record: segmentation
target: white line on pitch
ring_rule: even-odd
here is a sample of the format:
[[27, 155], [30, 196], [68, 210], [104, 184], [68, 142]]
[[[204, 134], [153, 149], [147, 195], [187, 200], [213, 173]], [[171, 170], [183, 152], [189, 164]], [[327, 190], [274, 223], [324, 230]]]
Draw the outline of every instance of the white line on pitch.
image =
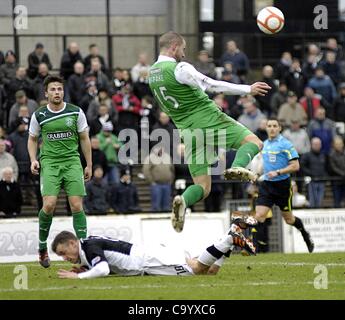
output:
[[[107, 286], [85, 286], [81, 287], [73, 286], [51, 287], [41, 288], [33, 288], [25, 290], [9, 289], [0, 289], [0, 292], [31, 292], [48, 291], [79, 290], [103, 290], [126, 289], [145, 289], [180, 288], [196, 288], [205, 287], [209, 288], [209, 284], [196, 284], [180, 285], [176, 286], [168, 285], [129, 285]], [[300, 282], [284, 282], [282, 281], [278, 282], [272, 281], [267, 282], [246, 282], [238, 284], [231, 283], [227, 284], [216, 284], [217, 287], [253, 286], [276, 286], [293, 285], [295, 286], [300, 285], [313, 285], [314, 281]], [[344, 282], [340, 281], [329, 281], [328, 284], [344, 284]]]

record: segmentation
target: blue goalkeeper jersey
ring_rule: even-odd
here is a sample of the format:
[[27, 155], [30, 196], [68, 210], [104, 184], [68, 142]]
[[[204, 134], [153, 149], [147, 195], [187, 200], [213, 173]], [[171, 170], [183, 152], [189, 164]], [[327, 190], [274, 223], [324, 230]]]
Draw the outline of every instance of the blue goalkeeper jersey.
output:
[[264, 146], [262, 151], [265, 177], [264, 180], [269, 181], [280, 181], [289, 178], [291, 174], [282, 174], [274, 178], [270, 179], [265, 175], [271, 171], [275, 171], [287, 167], [290, 161], [299, 158], [298, 154], [291, 142], [280, 134], [276, 138], [272, 139], [273, 140], [268, 139], [264, 141]]

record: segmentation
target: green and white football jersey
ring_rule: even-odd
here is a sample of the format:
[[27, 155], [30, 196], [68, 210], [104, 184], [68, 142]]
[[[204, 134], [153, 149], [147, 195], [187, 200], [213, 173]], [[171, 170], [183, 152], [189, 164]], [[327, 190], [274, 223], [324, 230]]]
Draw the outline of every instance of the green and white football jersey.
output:
[[78, 151], [79, 143], [79, 133], [87, 130], [88, 126], [84, 112], [79, 107], [65, 102], [64, 108], [58, 112], [53, 112], [48, 106], [40, 107], [32, 116], [29, 131], [30, 135], [35, 136], [41, 135], [42, 139], [42, 144], [40, 152], [40, 158], [41, 162], [50, 164], [63, 163], [67, 161], [79, 161], [80, 156]]
[[219, 125], [225, 120], [224, 115], [215, 104], [201, 88], [182, 84], [176, 80], [175, 74], [175, 70], [178, 64], [176, 61], [158, 61], [150, 68], [149, 79], [149, 85], [155, 97], [158, 101], [162, 109], [172, 120], [178, 129], [182, 129], [211, 128]]

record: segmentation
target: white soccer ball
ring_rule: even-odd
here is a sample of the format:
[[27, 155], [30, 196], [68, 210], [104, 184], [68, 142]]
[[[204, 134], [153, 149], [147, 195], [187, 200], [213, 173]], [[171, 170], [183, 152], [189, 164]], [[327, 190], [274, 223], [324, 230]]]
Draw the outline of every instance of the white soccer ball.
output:
[[267, 34], [273, 34], [277, 33], [283, 28], [285, 21], [284, 15], [283, 15], [282, 11], [275, 7], [270, 6], [262, 9], [260, 11], [257, 16], [257, 24], [260, 30]]

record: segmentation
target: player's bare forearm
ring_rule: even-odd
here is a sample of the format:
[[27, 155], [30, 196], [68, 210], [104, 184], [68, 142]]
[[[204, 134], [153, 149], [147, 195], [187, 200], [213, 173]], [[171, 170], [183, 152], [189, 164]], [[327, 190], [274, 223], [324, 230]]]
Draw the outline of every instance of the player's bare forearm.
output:
[[37, 151], [38, 143], [38, 138], [33, 136], [29, 135], [27, 149], [28, 147], [28, 152], [30, 157], [30, 161], [32, 162], [36, 160]]
[[82, 151], [86, 161], [86, 167], [84, 170], [84, 177], [85, 181], [89, 181], [91, 179], [92, 173], [92, 158], [91, 145], [88, 133], [88, 131], [84, 131], [84, 132], [79, 133], [80, 143]]
[[88, 132], [86, 131], [83, 132], [79, 134], [80, 139], [80, 143], [82, 151], [86, 161], [86, 163], [88, 167], [92, 167], [92, 156], [90, 138], [89, 140]]
[[36, 158], [37, 152], [38, 142], [38, 138], [33, 136], [29, 135], [28, 142], [28, 151], [30, 158], [30, 163], [31, 161], [30, 167], [31, 173], [34, 175], [38, 175], [39, 173], [40, 166], [39, 162]]
[[[273, 178], [279, 175], [286, 174], [288, 174], [296, 172], [300, 169], [299, 161], [297, 160], [293, 160], [291, 161], [290, 161], [288, 166], [283, 168], [282, 168], [276, 171], [271, 171], [266, 175], [270, 178]], [[280, 172], [278, 173], [277, 171], [278, 171]]]

